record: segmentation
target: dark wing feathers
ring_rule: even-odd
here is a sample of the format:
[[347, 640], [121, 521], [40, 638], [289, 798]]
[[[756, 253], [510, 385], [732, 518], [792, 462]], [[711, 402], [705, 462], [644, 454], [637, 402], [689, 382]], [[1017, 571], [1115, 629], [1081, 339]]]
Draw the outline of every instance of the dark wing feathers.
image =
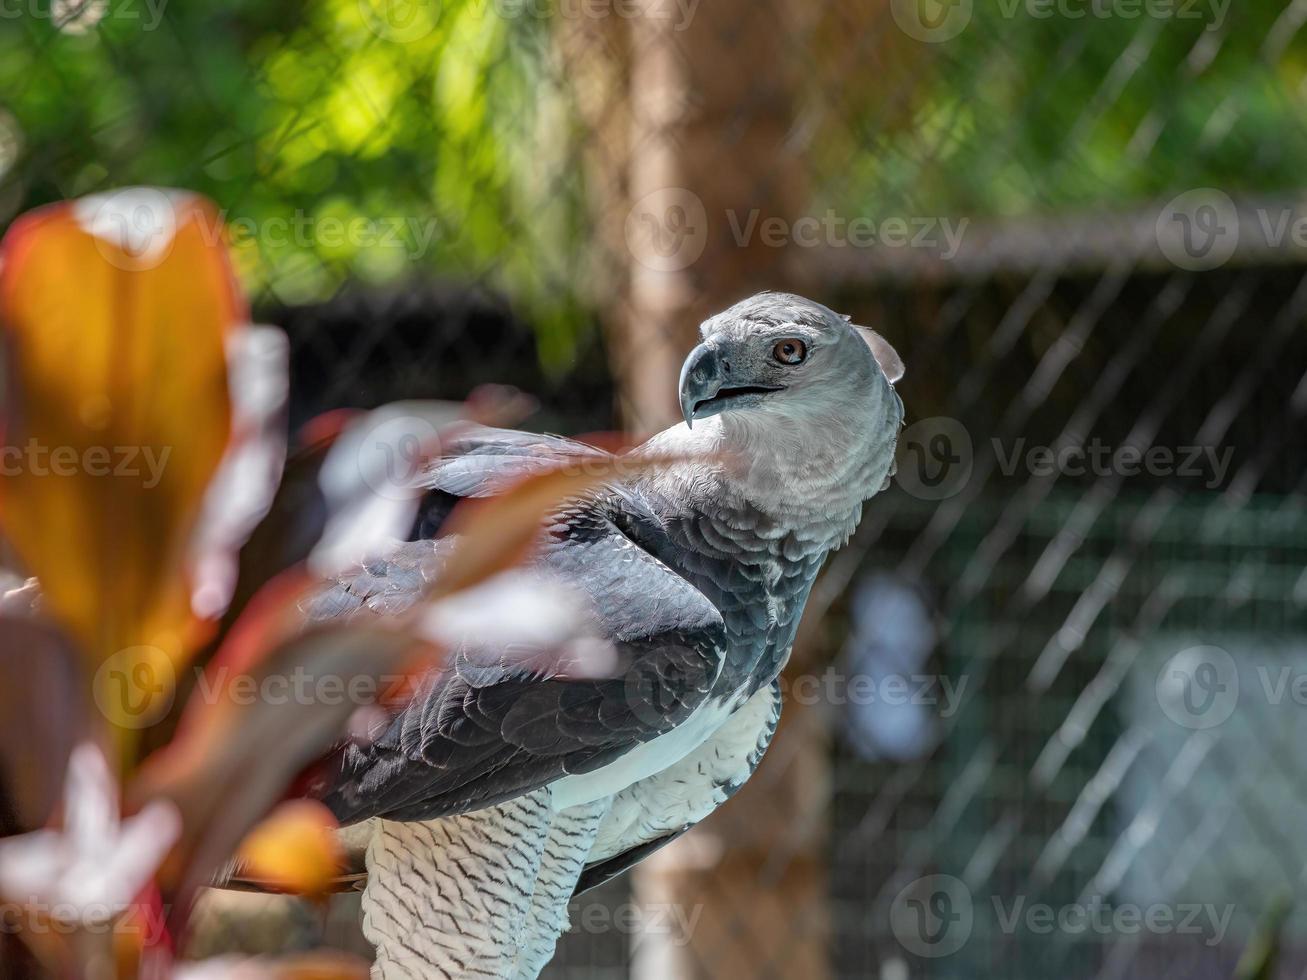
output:
[[[612, 762], [636, 745], [676, 727], [707, 697], [723, 661], [726, 638], [721, 616], [705, 597], [653, 555], [670, 547], [653, 512], [631, 491], [612, 488], [566, 505], [553, 520], [537, 564], [542, 571], [588, 595], [601, 631], [617, 648], [619, 668], [613, 677], [585, 680], [543, 676], [505, 658], [487, 658], [484, 651], [456, 651], [448, 665], [425, 678], [419, 693], [374, 743], [343, 748], [321, 797], [344, 823], [381, 815], [393, 819], [427, 819], [480, 808], [533, 790], [567, 774], [588, 772]], [[480, 429], [446, 447], [456, 454], [433, 467], [430, 484], [448, 497], [492, 492], [498, 482], [565, 455], [600, 451], [553, 437]], [[330, 586], [309, 608], [314, 619], [350, 615], [359, 609], [384, 610], [412, 602], [425, 581], [438, 572], [441, 542], [418, 541]]]
[[445, 456], [433, 464], [428, 475], [431, 487], [456, 497], [488, 496], [507, 481], [549, 468], [564, 459], [581, 457], [602, 458], [606, 455], [602, 450], [574, 441], [555, 436], [534, 434], [509, 430], [477, 427], [457, 436], [445, 448]]
[[434, 537], [459, 499], [489, 496], [508, 483], [556, 465], [562, 460], [581, 458], [602, 458], [606, 455], [603, 451], [585, 444], [555, 436], [484, 427], [472, 427], [451, 439], [443, 448], [445, 454], [433, 463], [426, 475], [430, 491], [422, 502], [415, 525], [414, 536], [420, 539]]
[[579, 876], [573, 891], [573, 895], [579, 895], [603, 884], [616, 877], [678, 838], [691, 828], [687, 825], [675, 831], [637, 845], [610, 858], [585, 866]]

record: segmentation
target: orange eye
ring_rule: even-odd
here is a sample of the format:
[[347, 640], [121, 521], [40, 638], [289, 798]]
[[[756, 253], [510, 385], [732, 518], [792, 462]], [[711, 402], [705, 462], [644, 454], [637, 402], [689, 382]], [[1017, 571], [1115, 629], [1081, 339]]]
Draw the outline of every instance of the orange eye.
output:
[[807, 353], [806, 345], [800, 340], [796, 339], [787, 339], [777, 342], [773, 349], [773, 357], [780, 363], [787, 365], [796, 365], [801, 363], [805, 360]]

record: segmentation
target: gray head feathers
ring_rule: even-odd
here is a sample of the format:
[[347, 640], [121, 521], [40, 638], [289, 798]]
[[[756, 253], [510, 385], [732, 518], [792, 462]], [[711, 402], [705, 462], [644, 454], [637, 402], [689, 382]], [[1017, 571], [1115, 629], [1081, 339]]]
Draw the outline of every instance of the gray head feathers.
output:
[[822, 305], [793, 294], [767, 292], [755, 295], [706, 320], [699, 329], [703, 341], [688, 355], [681, 379], [681, 402], [687, 421], [655, 437], [651, 447], [727, 454], [739, 460], [739, 465], [676, 468], [677, 492], [729, 493], [777, 516], [824, 513], [841, 521], [886, 484], [904, 411], [893, 384], [904, 372], [901, 359], [885, 339]]

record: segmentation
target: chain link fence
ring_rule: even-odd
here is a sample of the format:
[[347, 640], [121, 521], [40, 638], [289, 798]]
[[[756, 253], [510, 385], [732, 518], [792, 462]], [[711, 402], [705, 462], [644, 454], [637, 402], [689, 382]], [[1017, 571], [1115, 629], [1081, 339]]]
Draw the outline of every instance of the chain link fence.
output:
[[671, 417], [676, 367], [699, 318], [757, 287], [800, 290], [883, 332], [907, 362], [900, 472], [817, 586], [786, 683], [786, 721], [763, 769], [733, 804], [627, 878], [580, 899], [551, 977], [1293, 977], [1306, 975], [1307, 806], [1307, 532], [1303, 415], [1307, 412], [1306, 4], [1291, 0], [894, 0], [805, 4], [798, 0], [315, 0], [174, 4], [166, 0], [18, 0], [0, 5], [0, 223], [44, 202], [137, 182], [195, 188], [219, 202], [256, 314], [292, 336], [296, 423], [336, 406], [464, 395], [479, 382], [512, 383], [538, 396], [544, 430], [648, 429]]

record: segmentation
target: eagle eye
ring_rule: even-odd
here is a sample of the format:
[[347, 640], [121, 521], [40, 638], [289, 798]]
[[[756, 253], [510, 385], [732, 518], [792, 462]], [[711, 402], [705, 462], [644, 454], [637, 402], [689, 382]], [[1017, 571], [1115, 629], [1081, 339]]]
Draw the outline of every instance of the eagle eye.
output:
[[806, 359], [807, 353], [806, 345], [800, 339], [790, 338], [777, 342], [773, 349], [773, 357], [779, 363], [790, 366], [800, 364]]

